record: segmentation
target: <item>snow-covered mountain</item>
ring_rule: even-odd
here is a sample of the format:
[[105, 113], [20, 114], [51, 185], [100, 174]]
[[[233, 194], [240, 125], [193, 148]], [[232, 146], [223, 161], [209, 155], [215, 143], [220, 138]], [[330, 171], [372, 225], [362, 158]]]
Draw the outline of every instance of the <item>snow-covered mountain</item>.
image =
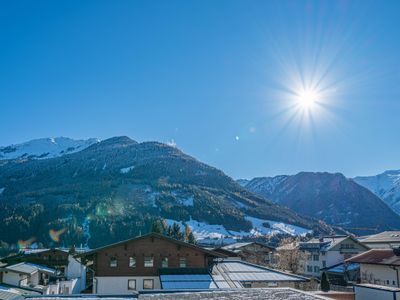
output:
[[19, 159], [23, 158], [40, 159], [52, 158], [80, 151], [100, 141], [99, 139], [92, 138], [84, 140], [75, 140], [70, 138], [62, 137], [58, 137], [54, 138], [46, 138], [36, 139], [26, 142], [19, 144], [12, 145], [3, 147], [0, 147], [0, 160], [9, 159]]
[[400, 170], [388, 170], [383, 173], [373, 176], [363, 176], [355, 177], [354, 180], [359, 184], [365, 187], [371, 191], [383, 200], [396, 212], [400, 214]]
[[[288, 207], [301, 215], [321, 219], [329, 224], [338, 225], [348, 230], [358, 234], [368, 234], [376, 230], [396, 230], [400, 228], [400, 217], [378, 196], [365, 187], [339, 173], [333, 174], [324, 172], [324, 173], [301, 172], [295, 175], [288, 176], [284, 175], [272, 177], [260, 177], [252, 179], [245, 184], [244, 188], [258, 195], [271, 200], [280, 205]], [[390, 179], [394, 182], [395, 178], [400, 179], [399, 173], [397, 177], [391, 173]], [[390, 183], [383, 186], [389, 187]], [[246, 183], [242, 179], [241, 184]], [[399, 187], [400, 181], [396, 181]]]

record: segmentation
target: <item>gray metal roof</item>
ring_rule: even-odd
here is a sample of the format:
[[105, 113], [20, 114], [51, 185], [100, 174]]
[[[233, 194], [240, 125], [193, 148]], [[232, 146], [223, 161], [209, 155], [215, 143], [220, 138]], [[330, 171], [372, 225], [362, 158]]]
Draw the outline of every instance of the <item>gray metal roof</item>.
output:
[[24, 299], [23, 295], [41, 295], [37, 292], [27, 290], [17, 287], [15, 287], [1, 283], [0, 286], [0, 299], [5, 300], [19, 300]]
[[252, 264], [247, 262], [234, 260], [225, 260], [214, 265], [212, 271], [212, 276], [214, 280], [219, 288], [232, 287], [242, 287], [242, 282], [253, 282], [257, 281], [262, 282], [304, 282], [309, 280], [304, 277], [287, 273], [272, 269]]

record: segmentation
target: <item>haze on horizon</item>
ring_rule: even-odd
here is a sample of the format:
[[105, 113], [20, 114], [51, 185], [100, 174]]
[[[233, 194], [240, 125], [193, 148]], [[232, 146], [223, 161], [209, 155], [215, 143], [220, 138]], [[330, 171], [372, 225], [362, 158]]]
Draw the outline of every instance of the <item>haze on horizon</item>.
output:
[[400, 95], [400, 3], [393, 1], [228, 1], [153, 1], [121, 2], [97, 1], [40, 2], [20, 1], [0, 4], [0, 36], [2, 43], [0, 50], [0, 145], [4, 146], [43, 137], [100, 138], [125, 135], [139, 141], [175, 142], [178, 148], [202, 161], [219, 168], [234, 178], [247, 178], [311, 171], [343, 172], [347, 177], [376, 174], [388, 169], [399, 169]]

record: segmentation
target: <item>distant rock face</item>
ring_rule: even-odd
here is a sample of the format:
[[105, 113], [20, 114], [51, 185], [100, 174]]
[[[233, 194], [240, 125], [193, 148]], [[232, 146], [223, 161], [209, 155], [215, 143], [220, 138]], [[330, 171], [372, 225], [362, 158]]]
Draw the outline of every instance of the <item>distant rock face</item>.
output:
[[[86, 243], [93, 247], [125, 239], [148, 231], [154, 219], [159, 218], [199, 224], [211, 224], [219, 228], [221, 232], [251, 232], [255, 223], [258, 228], [255, 232], [262, 232], [269, 229], [264, 227], [262, 219], [290, 224], [320, 232], [331, 232], [332, 228], [316, 220], [298, 215], [289, 209], [275, 204], [244, 189], [220, 170], [200, 162], [175, 147], [156, 142], [145, 142], [139, 143], [127, 137], [115, 137], [103, 141], [94, 143], [81, 151], [47, 159], [36, 159], [32, 158], [9, 160], [0, 160], [0, 240], [11, 243], [19, 239], [26, 240], [33, 237], [47, 245], [54, 243], [49, 236], [49, 230], [62, 230], [62, 242], [68, 245]], [[284, 224], [270, 223], [271, 227], [286, 233]]]
[[390, 170], [375, 176], [363, 176], [355, 177], [354, 181], [368, 189], [378, 196], [384, 201], [396, 212], [400, 215], [400, 170]]
[[378, 197], [365, 188], [361, 186], [351, 179], [349, 179], [340, 174], [302, 172], [296, 175], [290, 176], [285, 175], [273, 177], [254, 178], [245, 185], [246, 189], [281, 205], [286, 206], [294, 210], [295, 212], [323, 220], [330, 224], [340, 226], [353, 232], [365, 234], [372, 233], [376, 230], [391, 230], [400, 228], [400, 217], [395, 213]]
[[68, 138], [62, 137], [55, 138], [45, 138], [32, 140], [28, 142], [23, 143], [4, 147], [0, 147], [0, 160], [9, 159], [27, 159], [25, 158], [34, 159], [40, 159], [53, 158], [80, 151], [94, 144], [99, 142], [99, 140], [94, 138], [89, 139], [85, 140], [76, 140]]

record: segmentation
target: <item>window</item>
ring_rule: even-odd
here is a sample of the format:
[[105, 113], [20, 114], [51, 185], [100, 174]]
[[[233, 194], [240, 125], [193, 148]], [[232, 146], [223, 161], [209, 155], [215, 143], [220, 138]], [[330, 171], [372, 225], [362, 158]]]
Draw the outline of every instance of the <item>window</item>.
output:
[[143, 282], [143, 289], [154, 289], [154, 280], [152, 279], [144, 279]]
[[115, 257], [110, 257], [110, 267], [117, 267], [117, 258]]
[[179, 264], [180, 268], [185, 268], [187, 265], [186, 260], [187, 259], [183, 257], [179, 259]]
[[136, 290], [136, 280], [132, 279], [128, 280], [128, 290]]
[[144, 267], [153, 267], [154, 265], [154, 258], [152, 257], [144, 257]]
[[168, 268], [168, 257], [163, 257], [161, 263], [161, 267], [164, 268]]
[[319, 255], [313, 255], [313, 260], [315, 261], [319, 261]]
[[252, 284], [250, 283], [245, 282], [244, 284], [243, 282], [243, 287], [246, 288], [251, 288], [252, 286]]
[[307, 266], [307, 272], [312, 272], [313, 271], [312, 266]]
[[312, 260], [312, 255], [311, 254], [307, 256], [307, 260]]
[[314, 266], [314, 271], [315, 273], [319, 273], [320, 269], [318, 266]]
[[136, 257], [129, 257], [129, 267], [135, 268], [136, 266]]
[[325, 268], [326, 268], [326, 261], [322, 261], [322, 267]]

